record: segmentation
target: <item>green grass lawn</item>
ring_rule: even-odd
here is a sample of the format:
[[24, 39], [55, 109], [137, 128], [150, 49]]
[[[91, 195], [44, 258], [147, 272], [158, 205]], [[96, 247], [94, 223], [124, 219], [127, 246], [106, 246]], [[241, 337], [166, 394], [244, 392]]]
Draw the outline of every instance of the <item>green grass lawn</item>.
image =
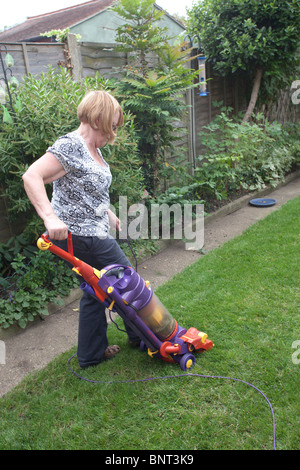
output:
[[[109, 342], [121, 345], [122, 352], [112, 360], [85, 371], [80, 371], [75, 356], [70, 365], [78, 373], [89, 379], [106, 383], [92, 383], [80, 380], [68, 370], [66, 363], [75, 350], [69, 351], [55, 359], [42, 371], [29, 375], [20, 385], [0, 399], [1, 413], [0, 449], [71, 449], [140, 450], [273, 449], [272, 414], [269, 405], [258, 391], [241, 382], [217, 378], [205, 378], [183, 373], [178, 365], [152, 359], [145, 353], [127, 347], [126, 335], [109, 325]], [[183, 327], [193, 326], [207, 333], [216, 346], [210, 351], [197, 355], [192, 374], [232, 377], [251, 383], [266, 395], [273, 407], [276, 425], [276, 446], [278, 450], [299, 448], [299, 380], [300, 364], [292, 360], [294, 342], [300, 339], [299, 314], [299, 231], [300, 198], [297, 198], [254, 225], [240, 236], [208, 254], [155, 291], [165, 305]], [[163, 377], [172, 376], [165, 379], [125, 383], [121, 381]]]

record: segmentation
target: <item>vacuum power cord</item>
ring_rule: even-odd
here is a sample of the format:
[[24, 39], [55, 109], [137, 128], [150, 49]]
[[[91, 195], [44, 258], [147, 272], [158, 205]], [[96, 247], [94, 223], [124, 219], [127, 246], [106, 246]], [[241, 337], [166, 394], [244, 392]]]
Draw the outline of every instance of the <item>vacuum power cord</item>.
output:
[[151, 377], [140, 379], [119, 380], [107, 381], [98, 381], [90, 379], [85, 378], [76, 373], [71, 367], [70, 364], [71, 360], [77, 355], [76, 353], [70, 357], [67, 362], [67, 366], [72, 373], [80, 379], [91, 383], [104, 384], [127, 383], [147, 382], [148, 381], [157, 380], [172, 379], [186, 377], [195, 377], [215, 379], [222, 379], [229, 380], [242, 383], [254, 389], [260, 393], [267, 402], [271, 411], [272, 415], [273, 435], [273, 447], [275, 451], [276, 449], [275, 419], [274, 411], [270, 402], [266, 395], [257, 387], [241, 379], [226, 376], [208, 375], [197, 374], [191, 373], [167, 376]]

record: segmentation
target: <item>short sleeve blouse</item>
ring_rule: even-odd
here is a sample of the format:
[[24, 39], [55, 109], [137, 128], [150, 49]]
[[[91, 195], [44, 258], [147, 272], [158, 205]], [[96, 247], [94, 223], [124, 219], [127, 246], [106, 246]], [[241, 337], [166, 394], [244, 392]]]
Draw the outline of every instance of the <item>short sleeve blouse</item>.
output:
[[105, 166], [96, 163], [91, 155], [85, 142], [81, 135], [76, 130], [59, 138], [47, 151], [52, 153], [59, 161], [66, 172], [64, 176], [60, 178], [53, 183], [53, 193], [51, 203], [55, 213], [68, 227], [72, 234], [82, 236], [91, 236], [106, 237], [109, 230], [109, 223], [107, 211], [110, 205], [109, 190], [112, 178], [109, 166], [103, 158], [98, 148], [99, 155], [102, 159]]

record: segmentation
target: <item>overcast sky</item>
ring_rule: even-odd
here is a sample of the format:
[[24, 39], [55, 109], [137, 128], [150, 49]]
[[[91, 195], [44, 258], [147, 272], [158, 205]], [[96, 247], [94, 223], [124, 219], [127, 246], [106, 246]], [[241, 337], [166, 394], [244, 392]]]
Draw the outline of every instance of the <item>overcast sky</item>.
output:
[[[3, 30], [4, 26], [9, 27], [24, 22], [28, 17], [50, 12], [86, 2], [88, 0], [51, 0], [51, 2], [47, 2], [39, 0], [9, 0], [5, 2], [2, 2], [0, 16], [0, 30]], [[177, 13], [180, 15], [185, 15], [186, 7], [190, 8], [195, 1], [196, 0], [158, 0], [156, 3], [167, 11], [168, 13], [173, 14]]]

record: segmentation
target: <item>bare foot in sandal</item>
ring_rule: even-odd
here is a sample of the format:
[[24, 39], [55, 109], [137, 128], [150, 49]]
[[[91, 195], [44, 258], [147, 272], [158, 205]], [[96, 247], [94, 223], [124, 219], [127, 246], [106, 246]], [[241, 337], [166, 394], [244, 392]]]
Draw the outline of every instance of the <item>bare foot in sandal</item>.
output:
[[117, 345], [109, 345], [105, 351], [104, 356], [105, 359], [110, 359], [114, 357], [114, 356], [120, 352], [120, 347]]

